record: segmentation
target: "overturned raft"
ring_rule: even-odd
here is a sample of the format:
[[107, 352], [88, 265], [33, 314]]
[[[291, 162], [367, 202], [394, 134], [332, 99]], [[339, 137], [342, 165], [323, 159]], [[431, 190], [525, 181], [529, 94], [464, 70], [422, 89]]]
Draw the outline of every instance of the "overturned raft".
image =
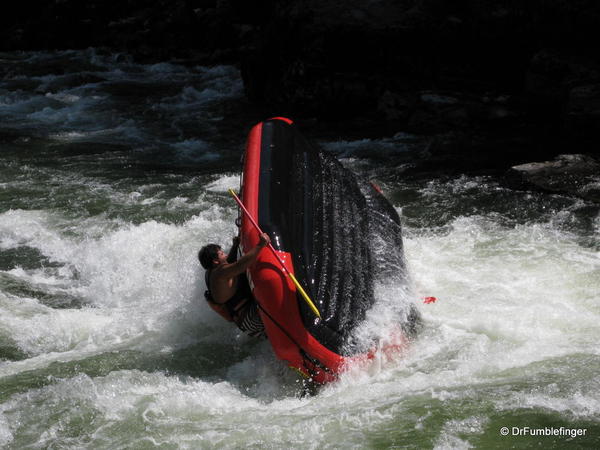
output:
[[[271, 252], [263, 251], [248, 275], [268, 337], [277, 356], [320, 384], [335, 379], [348, 362], [369, 357], [372, 345], [355, 339], [355, 332], [375, 302], [374, 285], [378, 278], [393, 275], [396, 279], [404, 277], [405, 272], [400, 223], [397, 212], [381, 194], [376, 186], [358, 180], [333, 157], [305, 139], [289, 119], [275, 118], [257, 124], [250, 132], [245, 152], [241, 194], [243, 203], [262, 229], [270, 236], [273, 246], [289, 271], [293, 273], [321, 313], [320, 320], [302, 299], [293, 284], [280, 268], [280, 264]], [[258, 243], [259, 234], [247, 216], [243, 216], [241, 229], [242, 247], [247, 251]], [[384, 242], [388, 251], [382, 252], [378, 249]]]

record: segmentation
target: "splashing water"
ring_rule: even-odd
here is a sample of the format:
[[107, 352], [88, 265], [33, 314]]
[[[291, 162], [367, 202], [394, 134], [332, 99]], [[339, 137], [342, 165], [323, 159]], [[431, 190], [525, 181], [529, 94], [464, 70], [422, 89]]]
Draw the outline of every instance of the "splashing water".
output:
[[[415, 299], [424, 318], [423, 332], [398, 359], [379, 358], [371, 367], [350, 371], [312, 397], [300, 397], [300, 381], [273, 354], [268, 342], [249, 339], [214, 314], [203, 301], [204, 280], [195, 255], [199, 247], [210, 240], [226, 245], [235, 231], [235, 210], [226, 189], [238, 187], [237, 165], [248, 123], [233, 124], [241, 131], [233, 138], [221, 122], [225, 110], [242, 102], [240, 74], [232, 67], [186, 67], [170, 63], [139, 65], [125, 55], [107, 55], [91, 50], [3, 55], [0, 103], [2, 159], [0, 163], [0, 446], [8, 448], [187, 448], [238, 447], [379, 448], [549, 447], [600, 446], [600, 302], [599, 207], [573, 198], [508, 190], [492, 177], [463, 177], [411, 182], [397, 175], [415, 143], [406, 137], [325, 144], [344, 157], [346, 166], [375, 178], [402, 215], [410, 286], [383, 282], [376, 288], [380, 301], [366, 324], [368, 334], [384, 324], [389, 307], [399, 295]], [[586, 436], [500, 436], [500, 427], [585, 428]], [[398, 155], [397, 165], [377, 162]], [[428, 305], [417, 299], [431, 296], [439, 300]]]

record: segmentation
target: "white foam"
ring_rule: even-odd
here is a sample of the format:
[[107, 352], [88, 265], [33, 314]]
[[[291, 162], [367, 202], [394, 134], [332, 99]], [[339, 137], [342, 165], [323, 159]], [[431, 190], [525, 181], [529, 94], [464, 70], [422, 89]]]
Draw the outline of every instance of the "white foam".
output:
[[504, 228], [481, 217], [459, 218], [452, 223], [450, 234], [405, 239], [407, 258], [420, 296], [437, 296], [438, 303], [421, 307], [428, 322], [439, 323], [437, 333], [443, 333], [443, 342], [450, 348], [464, 348], [463, 358], [458, 365], [476, 377], [480, 371], [489, 372], [528, 365], [534, 362], [574, 352], [592, 352], [600, 335], [598, 329], [592, 331], [600, 316], [600, 310], [593, 301], [599, 288], [600, 276], [593, 280], [589, 276], [600, 271], [600, 262], [594, 252], [580, 247], [569, 236], [559, 235], [553, 230], [539, 225], [518, 226], [512, 229]]
[[117, 143], [122, 144], [125, 142], [142, 142], [144, 138], [143, 132], [133, 121], [129, 120], [115, 127], [110, 127], [97, 129], [98, 123], [83, 124], [83, 128], [95, 128], [88, 131], [63, 131], [49, 134], [49, 138], [64, 142], [86, 142], [109, 143]]
[[[101, 351], [128, 342], [135, 348], [152, 348], [183, 344], [206, 315], [209, 324], [215, 320], [208, 308], [200, 308], [203, 283], [195, 252], [207, 241], [221, 241], [223, 236], [233, 236], [233, 212], [214, 206], [181, 225], [168, 225], [152, 221], [136, 225], [126, 225], [113, 231], [107, 231], [100, 237], [95, 236], [74, 238], [53, 229], [52, 217], [38, 212], [13, 211], [0, 215], [0, 234], [4, 247], [26, 245], [37, 249], [53, 260], [68, 263], [68, 269], [62, 273], [50, 268], [28, 271], [18, 269], [11, 271], [11, 276], [17, 276], [33, 285], [41, 283], [72, 286], [73, 291], [94, 307], [74, 310], [57, 310], [39, 305], [36, 300], [15, 299], [11, 302], [5, 301], [1, 326], [21, 348], [31, 355], [42, 355], [49, 352], [88, 351]], [[33, 303], [38, 309], [33, 313], [24, 313], [18, 306]]]
[[0, 214], [0, 247], [5, 249], [28, 245], [32, 242], [39, 242], [49, 249], [56, 249], [55, 253], [59, 253], [63, 248], [60, 237], [52, 228], [50, 224], [51, 220], [51, 215], [43, 211], [36, 211], [10, 210]]
[[[450, 383], [463, 383], [462, 377], [475, 381], [495, 372], [578, 351], [592, 352], [598, 335], [596, 325], [600, 312], [596, 303], [598, 263], [598, 252], [580, 247], [571, 237], [548, 226], [532, 224], [506, 228], [485, 217], [475, 216], [456, 219], [446, 233], [406, 235], [406, 253], [418, 297], [433, 295], [440, 299], [436, 304], [420, 306], [434, 336], [419, 348], [424, 359], [417, 364], [426, 365], [453, 348], [463, 349], [451, 364], [452, 370], [422, 380], [417, 376], [412, 388], [425, 389], [429, 386], [446, 386]], [[227, 236], [234, 233], [233, 211], [212, 207], [180, 226], [150, 222], [137, 225], [100, 224], [86, 235], [87, 224], [82, 224], [78, 238], [63, 236], [61, 219], [40, 211], [10, 211], [0, 215], [0, 245], [5, 248], [27, 245], [38, 249], [53, 260], [67, 263], [61, 271], [15, 269], [10, 274], [33, 284], [44, 284], [62, 289], [69, 285], [99, 310], [84, 310], [66, 314], [43, 310], [29, 323], [15, 311], [4, 313], [15, 321], [9, 328], [21, 346], [33, 355], [51, 351], [70, 351], [80, 347], [100, 349], [129, 340], [135, 347], [143, 335], [150, 347], [176, 345], [200, 321], [206, 320], [217, 328], [220, 320], [209, 310], [198, 310], [191, 300], [200, 298], [202, 287], [194, 285], [201, 276], [194, 253], [206, 241], [229, 241]], [[217, 193], [238, 185], [237, 176], [225, 175], [210, 183], [206, 188]], [[383, 299], [409, 295], [390, 286], [379, 293]], [[376, 325], [386, 318], [385, 300], [381, 310], [372, 310], [371, 319]], [[175, 328], [165, 325], [164, 318], [171, 316], [178, 324]], [[133, 324], [119, 317], [137, 317]], [[140, 195], [129, 193], [133, 201], [140, 201]], [[186, 199], [171, 199], [176, 207]], [[49, 336], [49, 340], [41, 339], [41, 333]], [[74, 283], [75, 269], [79, 280]]]
[[[110, 344], [106, 340], [108, 334], [106, 328], [114, 321], [107, 312], [94, 309], [86, 308], [74, 310], [60, 309], [60, 310], [44, 307], [32, 299], [17, 298], [10, 302], [9, 308], [1, 307], [2, 316], [0, 320], [0, 328], [9, 334], [11, 338], [25, 353], [33, 355], [43, 353], [64, 352], [91, 345]], [[126, 335], [122, 334], [117, 341], [127, 339]], [[112, 344], [119, 343], [112, 339]]]
[[[243, 442], [244, 433], [235, 432], [230, 436], [232, 424], [236, 423], [255, 440], [263, 432], [252, 428], [251, 424], [256, 415], [265, 417], [265, 406], [253, 399], [241, 395], [227, 383], [210, 383], [187, 379], [181, 380], [158, 373], [151, 374], [137, 371], [116, 371], [107, 376], [93, 379], [84, 375], [61, 381], [43, 388], [16, 395], [9, 401], [0, 406], [0, 412], [11, 427], [27, 427], [32, 436], [39, 437], [34, 446], [48, 446], [65, 438], [60, 429], [61, 424], [83, 414], [92, 414], [96, 417], [92, 427], [82, 431], [82, 435], [91, 438], [92, 445], [114, 439], [115, 428], [120, 423], [129, 423], [128, 439], [141, 439], [150, 437], [159, 441], [165, 439], [172, 444], [201, 441], [211, 444], [222, 442]], [[55, 416], [47, 414], [36, 405], [52, 403], [62, 411], [62, 420], [57, 421]], [[229, 430], [214, 431], [214, 421], [218, 417]], [[181, 430], [183, 434], [171, 432], [177, 428]]]
[[226, 192], [230, 189], [238, 190], [240, 186], [240, 179], [239, 175], [229, 175], [225, 176], [220, 176], [214, 181], [205, 186], [206, 190], [214, 192]]
[[10, 429], [9, 422], [5, 416], [1, 411], [0, 413], [0, 446], [5, 446], [9, 444], [13, 439], [13, 435]]
[[[379, 361], [380, 366], [344, 373], [340, 382], [327, 388], [328, 395], [343, 395], [351, 405], [360, 394], [379, 406], [383, 400], [402, 402], [414, 395], [429, 394], [443, 402], [463, 399], [482, 388], [506, 378], [508, 383], [514, 383], [515, 373], [527, 378], [540, 371], [537, 365], [575, 354], [597, 355], [599, 309], [596, 300], [600, 277], [589, 278], [591, 273], [598, 273], [598, 262], [593, 251], [578, 246], [571, 236], [545, 226], [529, 225], [511, 229], [495, 226], [482, 217], [456, 219], [449, 233], [409, 236], [406, 240], [407, 259], [414, 277], [418, 296], [437, 296], [438, 302], [420, 307], [425, 317], [425, 330], [399, 359]], [[547, 392], [538, 388], [521, 390], [508, 397], [500, 390], [493, 399], [498, 408], [545, 408], [580, 418], [596, 416], [600, 402], [592, 383], [571, 386], [570, 393], [561, 389]], [[438, 446], [471, 445], [462, 439], [463, 426], [453, 422], [447, 424], [436, 442]], [[560, 363], [549, 363], [569, 382], [578, 377]], [[526, 255], [535, 255], [535, 261], [529, 261]]]
[[67, 104], [71, 104], [76, 102], [80, 100], [81, 97], [76, 95], [65, 93], [60, 93], [54, 94], [49, 92], [44, 95], [49, 98], [55, 99], [62, 102]]
[[466, 194], [476, 192], [488, 191], [492, 190], [491, 183], [487, 177], [469, 177], [464, 175], [448, 181], [442, 182], [435, 180], [429, 181], [425, 187], [419, 191], [423, 196], [438, 196], [451, 194], [456, 195]]
[[459, 450], [466, 450], [474, 447], [467, 441], [462, 439], [457, 436], [443, 431], [441, 435], [435, 442], [434, 446], [434, 450], [444, 450], [448, 449]]
[[73, 141], [82, 140], [90, 135], [90, 133], [74, 131], [64, 132], [53, 133], [49, 135], [50, 138], [62, 141]]
[[598, 386], [597, 380], [592, 379], [587, 382], [588, 386], [582, 386], [580, 390], [572, 390], [568, 393], [562, 392], [554, 382], [546, 386], [537, 386], [529, 391], [514, 393], [509, 399], [499, 402], [498, 407], [501, 410], [512, 410], [516, 408], [525, 409], [531, 409], [538, 408], [559, 413], [572, 419], [583, 419], [600, 416], [600, 395], [597, 390]]

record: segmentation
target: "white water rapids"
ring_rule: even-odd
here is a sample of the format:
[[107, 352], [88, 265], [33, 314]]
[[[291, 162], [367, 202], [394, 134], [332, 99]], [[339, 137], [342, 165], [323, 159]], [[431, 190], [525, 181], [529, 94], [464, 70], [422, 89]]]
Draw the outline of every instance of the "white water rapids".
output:
[[[368, 369], [351, 371], [313, 396], [301, 397], [298, 377], [274, 356], [268, 342], [249, 339], [210, 310], [203, 300], [204, 280], [196, 255], [200, 245], [213, 241], [228, 245], [234, 232], [235, 209], [226, 188], [239, 186], [236, 163], [243, 140], [224, 137], [213, 139], [228, 105], [242, 103], [239, 76], [234, 68], [185, 68], [171, 64], [145, 66], [88, 51], [59, 54], [10, 55], [19, 69], [0, 83], [0, 114], [4, 121], [0, 176], [0, 448], [391, 448], [477, 448], [600, 446], [600, 217], [597, 206], [567, 197], [511, 191], [492, 178], [467, 176], [408, 182], [366, 159], [370, 151], [387, 158], [406, 150], [393, 139], [325, 142], [325, 147], [348, 159], [344, 163], [364, 175], [375, 175], [401, 215], [412, 298], [424, 316], [424, 330], [400, 358], [378, 362]], [[586, 428], [586, 436], [500, 436], [503, 427]], [[381, 305], [372, 324], [385, 320], [386, 306], [404, 287], [386, 284], [378, 289]], [[69, 61], [71, 75], [40, 75], [38, 69], [54, 57]], [[422, 298], [435, 295], [437, 302], [424, 305]]]

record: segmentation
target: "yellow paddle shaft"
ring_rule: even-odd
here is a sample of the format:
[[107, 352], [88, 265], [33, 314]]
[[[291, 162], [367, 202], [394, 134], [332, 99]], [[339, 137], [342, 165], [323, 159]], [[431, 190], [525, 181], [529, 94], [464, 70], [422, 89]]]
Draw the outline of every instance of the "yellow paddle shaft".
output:
[[320, 312], [318, 310], [303, 288], [296, 279], [294, 275], [286, 270], [286, 271], [300, 293], [310, 308], [317, 317], [321, 318]]

